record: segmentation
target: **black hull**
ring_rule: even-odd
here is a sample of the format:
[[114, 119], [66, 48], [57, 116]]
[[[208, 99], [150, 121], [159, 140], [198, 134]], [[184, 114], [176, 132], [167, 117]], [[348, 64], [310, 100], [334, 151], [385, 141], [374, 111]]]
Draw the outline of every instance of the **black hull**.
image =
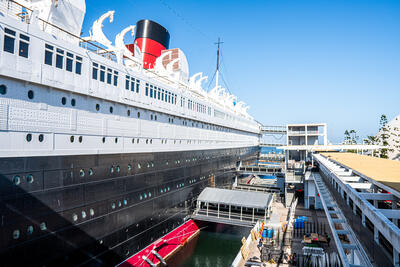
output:
[[231, 184], [235, 166], [238, 161], [252, 160], [258, 151], [257, 147], [247, 148], [200, 151], [172, 152], [101, 155], [31, 157], [19, 158], [0, 158], [0, 212], [1, 216], [0, 239], [0, 265], [11, 266], [23, 265], [56, 266], [65, 265], [114, 265], [131, 256], [156, 239], [181, 224], [194, 206], [197, 195], [212, 182], [216, 185]]

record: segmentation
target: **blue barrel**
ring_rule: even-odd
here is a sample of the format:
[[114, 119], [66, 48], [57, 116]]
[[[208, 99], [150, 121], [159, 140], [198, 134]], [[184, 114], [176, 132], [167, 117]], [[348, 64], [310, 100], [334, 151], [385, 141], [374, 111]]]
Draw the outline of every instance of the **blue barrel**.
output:
[[267, 236], [267, 229], [263, 229], [262, 236], [264, 238], [268, 237]]
[[295, 219], [294, 222], [294, 228], [297, 229], [298, 227], [297, 219]]
[[304, 229], [304, 221], [302, 219], [300, 222], [301, 225], [301, 229]]

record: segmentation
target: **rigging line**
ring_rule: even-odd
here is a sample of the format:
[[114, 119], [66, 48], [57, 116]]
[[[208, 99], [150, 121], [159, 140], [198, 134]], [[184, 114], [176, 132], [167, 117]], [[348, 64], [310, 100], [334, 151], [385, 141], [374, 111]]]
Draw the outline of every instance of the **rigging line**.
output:
[[169, 10], [186, 24], [194, 30], [200, 33], [203, 37], [207, 39], [207, 40], [212, 42], [212, 39], [206, 34], [198, 28], [196, 27], [182, 16], [173, 8], [163, 0], [159, 0], [163, 5], [169, 9]]
[[220, 75], [229, 93], [232, 94], [231, 90], [230, 90], [228, 85], [225, 80], [223, 75], [221, 71], [220, 74], [222, 75]]
[[215, 77], [216, 73], [216, 71], [215, 71], [212, 77], [212, 78], [208, 84], [207, 90], [209, 90], [210, 87]]

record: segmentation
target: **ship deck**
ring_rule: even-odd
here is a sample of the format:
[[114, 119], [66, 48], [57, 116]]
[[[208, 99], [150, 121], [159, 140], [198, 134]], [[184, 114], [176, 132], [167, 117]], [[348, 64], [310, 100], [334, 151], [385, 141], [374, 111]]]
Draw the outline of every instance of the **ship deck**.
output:
[[390, 160], [352, 153], [322, 153], [321, 155], [337, 162], [343, 165], [356, 171], [361, 174], [385, 185], [397, 191], [400, 191], [400, 162], [398, 161]]

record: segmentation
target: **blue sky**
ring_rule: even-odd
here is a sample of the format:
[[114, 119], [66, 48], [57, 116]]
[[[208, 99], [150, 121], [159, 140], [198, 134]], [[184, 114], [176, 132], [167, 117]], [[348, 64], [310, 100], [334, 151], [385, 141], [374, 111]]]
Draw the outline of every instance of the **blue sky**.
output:
[[351, 1], [263, 0], [231, 1], [123, 0], [105, 1], [87, 0], [83, 33], [87, 35], [93, 21], [108, 10], [116, 10], [113, 24], [105, 23], [104, 30], [111, 41], [125, 27], [134, 24], [141, 19], [152, 19], [168, 29], [171, 35], [170, 48], [180, 47], [187, 56], [191, 75], [200, 71], [212, 78], [216, 63], [216, 47], [214, 43], [218, 37], [222, 37], [222, 71], [230, 91], [251, 106], [249, 113], [265, 125], [310, 122], [328, 122], [328, 139], [335, 143], [343, 140], [343, 134], [346, 129], [354, 129], [362, 136], [376, 134], [380, 115], [385, 113], [390, 119], [400, 113], [400, 1], [368, 0]]

